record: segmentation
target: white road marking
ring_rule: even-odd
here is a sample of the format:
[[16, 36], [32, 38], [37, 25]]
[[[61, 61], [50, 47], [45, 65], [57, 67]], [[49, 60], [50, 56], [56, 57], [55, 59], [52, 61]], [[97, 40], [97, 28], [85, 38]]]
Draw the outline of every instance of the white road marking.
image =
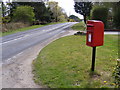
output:
[[5, 63], [2, 62], [2, 66], [4, 64], [8, 64], [13, 61], [14, 61], [15, 57], [16, 58], [24, 52], [21, 52], [17, 54], [18, 55], [13, 56], [10, 58], [6, 60], [5, 59]]
[[[26, 35], [21, 37], [8, 41], [1, 43], [0, 44], [1, 45], [14, 41], [22, 39], [29, 36], [34, 35], [32, 34], [28, 34]], [[69, 25], [68, 22], [67, 24], [61, 25], [57, 27], [51, 29], [45, 30], [42, 31], [52, 31], [53, 30], [61, 27], [62, 29], [62, 26], [68, 25], [66, 27], [70, 26]]]
[[15, 41], [20, 39], [24, 37], [22, 37], [8, 41], [1, 43], [0, 44], [0, 45], [8, 43], [12, 41]]
[[25, 36], [17, 38], [18, 39], [15, 39], [8, 41], [1, 43], [0, 44], [0, 45], [8, 43], [14, 41], [24, 38], [29, 36], [31, 35], [25, 35]]

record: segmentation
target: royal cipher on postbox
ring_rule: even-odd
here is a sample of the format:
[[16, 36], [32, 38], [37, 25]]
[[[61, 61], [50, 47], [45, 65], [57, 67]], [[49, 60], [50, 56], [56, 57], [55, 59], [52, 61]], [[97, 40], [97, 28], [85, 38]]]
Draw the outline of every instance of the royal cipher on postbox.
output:
[[86, 41], [86, 45], [93, 47], [100, 46], [102, 46], [104, 41], [104, 25], [102, 21], [92, 20], [88, 20], [87, 23], [87, 33], [86, 37], [87, 37]]

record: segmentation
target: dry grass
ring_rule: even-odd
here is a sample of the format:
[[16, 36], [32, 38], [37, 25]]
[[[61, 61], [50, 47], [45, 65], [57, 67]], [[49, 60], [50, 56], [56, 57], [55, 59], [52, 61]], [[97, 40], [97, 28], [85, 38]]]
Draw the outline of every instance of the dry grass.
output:
[[6, 32], [18, 29], [29, 26], [29, 24], [25, 24], [21, 22], [16, 22], [18, 23], [14, 23], [2, 24], [2, 32]]
[[[42, 27], [48, 25], [57, 24], [62, 23], [66, 23], [64, 22], [56, 22], [48, 23], [44, 25], [34, 25], [30, 26], [29, 24], [26, 24], [19, 22], [15, 23], [11, 23], [2, 25], [2, 29], [1, 30], [2, 34], [0, 34], [0, 37], [3, 36], [9, 35], [15, 33], [24, 31], [33, 29]], [[0, 23], [0, 25], [1, 25], [1, 24]]]

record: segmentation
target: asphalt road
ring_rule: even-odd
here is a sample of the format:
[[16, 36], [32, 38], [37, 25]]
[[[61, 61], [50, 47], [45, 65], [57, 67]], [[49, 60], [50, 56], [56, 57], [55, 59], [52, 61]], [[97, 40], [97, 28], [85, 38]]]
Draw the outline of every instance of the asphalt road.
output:
[[[39, 28], [26, 31], [17, 33], [10, 35], [5, 36], [1, 38], [0, 37], [0, 41], [2, 38], [2, 43], [1, 41], [0, 46], [2, 46], [2, 63], [5, 63], [5, 61], [15, 56], [25, 50], [33, 46], [43, 42], [48, 39], [67, 30], [66, 28], [67, 28], [77, 23], [75, 22], [69, 22], [67, 23], [63, 23], [51, 25], [46, 26]], [[105, 34], [118, 34], [118, 32], [105, 32]]]
[[111, 35], [120, 35], [120, 32], [116, 31], [105, 31], [104, 34]]
[[2, 63], [5, 63], [5, 61], [15, 56], [20, 53], [26, 49], [27, 49], [33, 46], [43, 42], [48, 39], [52, 37], [65, 31], [66, 29], [67, 28], [77, 23], [75, 22], [67, 22], [69, 23], [64, 23], [52, 25], [45, 26], [40, 28], [35, 29], [22, 32], [21, 32], [14, 34], [2, 37], [2, 43], [0, 43], [1, 46], [2, 44]]

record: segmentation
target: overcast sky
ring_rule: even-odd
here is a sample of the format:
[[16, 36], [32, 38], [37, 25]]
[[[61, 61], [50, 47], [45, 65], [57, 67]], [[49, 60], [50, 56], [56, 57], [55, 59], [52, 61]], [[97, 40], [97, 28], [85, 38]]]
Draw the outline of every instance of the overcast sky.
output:
[[62, 7], [64, 9], [68, 16], [71, 15], [75, 15], [79, 17], [81, 19], [83, 19], [83, 16], [75, 12], [74, 7], [74, 0], [48, 0], [51, 1], [57, 1], [60, 7]]

